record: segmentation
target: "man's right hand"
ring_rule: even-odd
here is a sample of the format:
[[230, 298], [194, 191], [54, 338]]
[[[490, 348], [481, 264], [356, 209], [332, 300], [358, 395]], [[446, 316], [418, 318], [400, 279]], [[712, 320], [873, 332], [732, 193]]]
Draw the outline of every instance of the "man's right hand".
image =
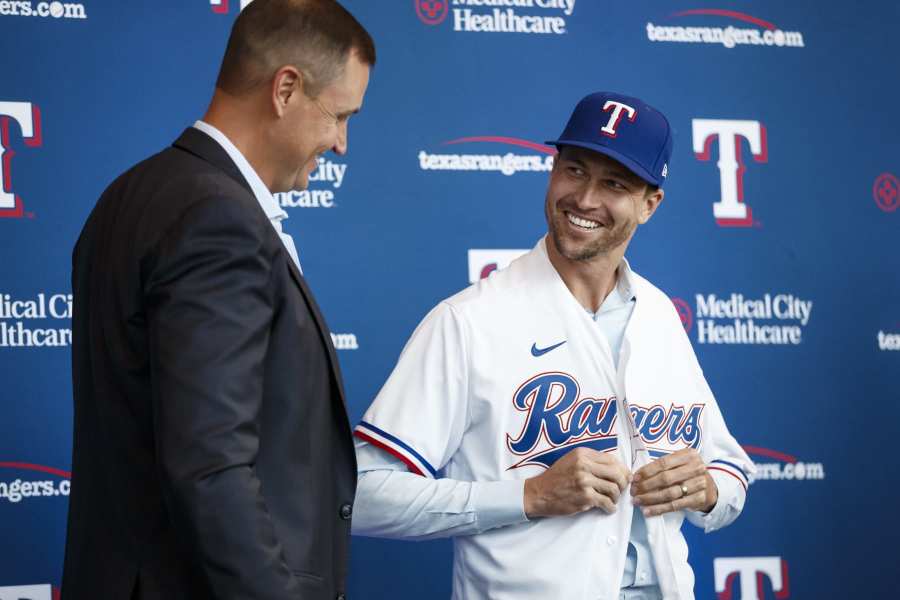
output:
[[524, 487], [524, 507], [527, 518], [571, 515], [598, 507], [606, 513], [613, 513], [621, 492], [631, 480], [632, 474], [613, 453], [603, 453], [587, 448], [576, 448], [566, 454], [542, 474], [526, 480]]

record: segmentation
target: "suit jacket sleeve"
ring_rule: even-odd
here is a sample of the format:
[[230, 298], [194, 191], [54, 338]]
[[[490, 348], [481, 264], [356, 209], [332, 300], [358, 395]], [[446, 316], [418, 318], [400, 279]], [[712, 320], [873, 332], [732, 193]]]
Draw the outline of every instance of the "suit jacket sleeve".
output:
[[193, 549], [217, 598], [279, 599], [298, 596], [297, 584], [284, 558], [279, 533], [267, 509], [265, 496], [254, 468], [260, 443], [259, 414], [262, 406], [264, 367], [273, 310], [271, 280], [273, 244], [265, 245], [268, 222], [247, 203], [227, 197], [210, 197], [192, 204], [141, 262], [148, 330], [157, 460], [173, 521]]

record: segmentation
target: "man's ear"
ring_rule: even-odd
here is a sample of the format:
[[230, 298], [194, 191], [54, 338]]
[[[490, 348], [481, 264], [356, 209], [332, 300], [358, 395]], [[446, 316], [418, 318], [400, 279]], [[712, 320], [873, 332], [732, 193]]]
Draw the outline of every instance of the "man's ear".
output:
[[272, 81], [271, 99], [273, 104], [273, 107], [278, 117], [282, 117], [290, 104], [297, 99], [297, 94], [302, 94], [303, 90], [303, 77], [301, 72], [293, 66], [287, 65], [278, 69], [275, 74]]
[[640, 211], [638, 218], [638, 222], [642, 224], [646, 223], [652, 217], [656, 210], [663, 200], [665, 194], [663, 188], [659, 188], [651, 192], [645, 192], [644, 197], [641, 202]]

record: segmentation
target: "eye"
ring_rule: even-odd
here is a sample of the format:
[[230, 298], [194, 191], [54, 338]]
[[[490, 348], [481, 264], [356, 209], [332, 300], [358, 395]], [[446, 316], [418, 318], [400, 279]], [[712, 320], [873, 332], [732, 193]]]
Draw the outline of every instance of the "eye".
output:
[[581, 167], [574, 165], [570, 165], [566, 167], [566, 171], [572, 176], [578, 178], [582, 178], [586, 176], [586, 172]]
[[621, 181], [614, 179], [607, 179], [606, 182], [608, 186], [612, 189], [619, 191], [628, 191], [628, 189]]

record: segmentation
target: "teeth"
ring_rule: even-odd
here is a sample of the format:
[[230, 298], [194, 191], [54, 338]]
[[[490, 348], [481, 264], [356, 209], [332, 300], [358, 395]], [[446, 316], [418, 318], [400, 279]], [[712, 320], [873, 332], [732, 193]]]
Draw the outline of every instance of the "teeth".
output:
[[568, 220], [573, 224], [580, 227], [588, 229], [594, 229], [599, 227], [599, 223], [594, 221], [589, 220], [578, 217], [570, 213], [566, 213]]

